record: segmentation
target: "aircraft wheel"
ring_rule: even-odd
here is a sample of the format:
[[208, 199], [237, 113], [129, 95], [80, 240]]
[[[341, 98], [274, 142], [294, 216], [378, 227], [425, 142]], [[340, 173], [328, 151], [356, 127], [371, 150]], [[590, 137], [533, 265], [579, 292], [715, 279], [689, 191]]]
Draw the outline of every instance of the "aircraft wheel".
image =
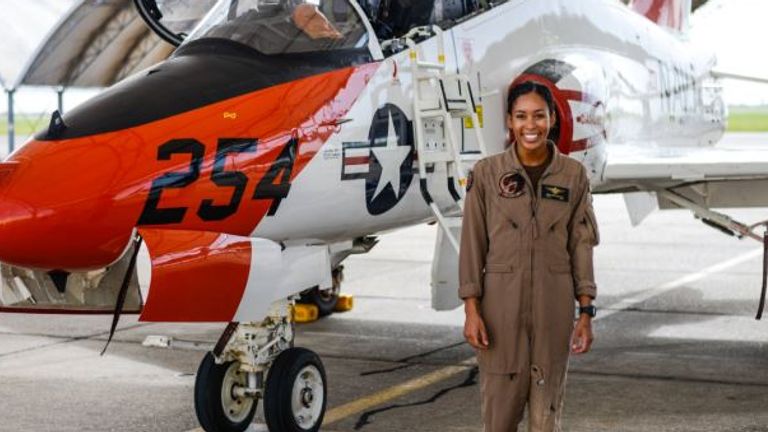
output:
[[291, 348], [281, 353], [275, 360], [268, 373], [264, 396], [264, 413], [267, 426], [270, 431], [293, 432], [315, 432], [319, 430], [325, 413], [326, 405], [326, 377], [323, 365], [318, 355], [311, 351], [303, 348]]
[[198, 419], [203, 429], [208, 432], [243, 432], [248, 428], [252, 421], [256, 411], [258, 400], [250, 397], [239, 397], [234, 394], [235, 387], [247, 387], [247, 374], [239, 370], [239, 362], [228, 362], [220, 365], [215, 363], [213, 354], [208, 352], [200, 364], [197, 374], [195, 385], [195, 408]]
[[318, 313], [320, 317], [328, 316], [334, 312], [339, 298], [340, 290], [340, 286], [343, 279], [343, 266], [340, 266], [332, 270], [332, 278], [333, 284], [332, 288], [324, 289], [315, 288], [301, 295], [300, 303], [307, 303], [316, 305], [318, 308]]
[[317, 306], [319, 316], [322, 317], [332, 314], [338, 301], [339, 295], [339, 288], [331, 288], [322, 290], [317, 288], [315, 288], [302, 295], [300, 302], [303, 303], [313, 304]]

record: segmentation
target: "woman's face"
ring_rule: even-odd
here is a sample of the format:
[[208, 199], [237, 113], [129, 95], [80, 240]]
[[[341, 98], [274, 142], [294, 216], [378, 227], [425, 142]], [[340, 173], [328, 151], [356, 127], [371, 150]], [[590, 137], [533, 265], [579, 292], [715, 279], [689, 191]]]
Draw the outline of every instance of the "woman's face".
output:
[[546, 145], [548, 133], [555, 123], [555, 115], [549, 112], [546, 101], [539, 94], [532, 92], [518, 97], [515, 101], [511, 111], [507, 119], [507, 126], [512, 131], [515, 141], [526, 150], [534, 152]]

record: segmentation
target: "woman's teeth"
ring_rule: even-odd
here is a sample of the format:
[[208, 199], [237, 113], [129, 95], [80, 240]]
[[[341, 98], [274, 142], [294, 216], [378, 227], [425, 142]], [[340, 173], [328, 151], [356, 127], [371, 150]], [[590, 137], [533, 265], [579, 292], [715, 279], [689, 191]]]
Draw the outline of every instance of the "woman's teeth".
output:
[[536, 141], [539, 135], [537, 134], [524, 134], [523, 137], [528, 141]]

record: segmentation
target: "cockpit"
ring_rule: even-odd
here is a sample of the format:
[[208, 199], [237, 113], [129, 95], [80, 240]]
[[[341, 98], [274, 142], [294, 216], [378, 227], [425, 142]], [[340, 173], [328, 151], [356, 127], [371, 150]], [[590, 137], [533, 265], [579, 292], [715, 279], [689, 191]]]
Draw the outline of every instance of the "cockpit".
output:
[[265, 55], [271, 55], [352, 50], [367, 50], [368, 40], [368, 33], [359, 15], [347, 0], [309, 0], [305, 2], [300, 0], [220, 0], [186, 39], [183, 45], [202, 39], [222, 39], [247, 46]]
[[[134, 0], [143, 17], [160, 36], [175, 45], [186, 46], [202, 40], [226, 41], [248, 47], [263, 55], [273, 56], [277, 55], [319, 53], [347, 55], [360, 54], [364, 51], [375, 57], [380, 52], [379, 43], [402, 36], [415, 27], [435, 24], [446, 28], [489, 5], [483, 0], [219, 0]], [[190, 20], [191, 8], [198, 14], [197, 20]], [[205, 4], [205, 11], [201, 14], [201, 4]]]

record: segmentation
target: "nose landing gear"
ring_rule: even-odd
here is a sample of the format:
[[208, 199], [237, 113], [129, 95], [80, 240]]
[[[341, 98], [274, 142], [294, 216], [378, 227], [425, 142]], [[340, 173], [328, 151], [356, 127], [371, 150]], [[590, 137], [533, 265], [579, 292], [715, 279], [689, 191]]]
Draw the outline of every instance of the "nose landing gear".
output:
[[259, 399], [263, 399], [265, 419], [269, 430], [275, 432], [314, 432], [319, 430], [325, 413], [327, 391], [325, 370], [319, 356], [310, 350], [292, 347], [294, 336], [291, 309], [294, 300], [275, 302], [263, 323], [242, 323], [228, 327], [214, 352], [206, 354], [199, 368], [195, 386], [195, 407], [199, 422], [206, 432], [244, 432], [253, 420]]

